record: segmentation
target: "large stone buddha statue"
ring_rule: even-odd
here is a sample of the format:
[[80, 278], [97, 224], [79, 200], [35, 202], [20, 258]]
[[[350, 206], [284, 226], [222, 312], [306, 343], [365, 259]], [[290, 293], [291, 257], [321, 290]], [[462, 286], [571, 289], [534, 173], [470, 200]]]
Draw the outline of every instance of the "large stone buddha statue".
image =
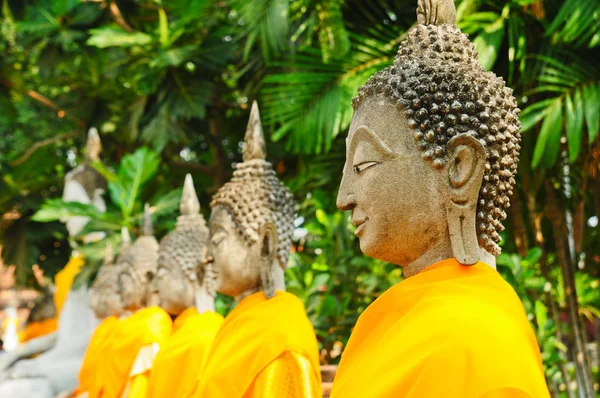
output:
[[514, 185], [520, 146], [518, 110], [513, 94], [502, 79], [487, 71], [478, 63], [475, 48], [455, 25], [455, 10], [452, 0], [419, 0], [417, 13], [418, 23], [401, 44], [393, 64], [370, 78], [353, 101], [354, 113], [347, 139], [346, 161], [337, 200], [339, 209], [352, 210], [352, 220], [364, 254], [402, 266], [405, 279], [384, 293], [362, 313], [346, 347], [333, 386], [332, 397], [366, 396], [381, 397], [548, 397], [538, 345], [517, 295], [495, 270], [495, 257], [500, 254], [500, 233]]
[[213, 343], [206, 366], [200, 374], [194, 396], [199, 398], [228, 397], [320, 397], [321, 392], [317, 342], [313, 328], [308, 319], [303, 305], [297, 297], [286, 292], [283, 274], [290, 250], [295, 216], [295, 202], [291, 193], [278, 179], [270, 163], [265, 160], [266, 148], [257, 104], [253, 102], [243, 150], [243, 162], [237, 164], [232, 180], [219, 189], [211, 203], [209, 255], [213, 257], [213, 265], [217, 274], [217, 290], [221, 293], [235, 298], [237, 305], [226, 318]]
[[160, 301], [160, 306], [174, 318], [173, 333], [161, 348], [154, 362], [148, 386], [148, 398], [175, 397], [185, 397], [185, 393], [195, 385], [195, 380], [205, 364], [212, 342], [223, 322], [223, 317], [215, 311], [215, 277], [212, 264], [205, 261], [209, 231], [200, 210], [200, 204], [194, 188], [192, 177], [188, 174], [185, 179], [180, 206], [180, 212], [175, 229], [164, 237], [160, 242], [157, 274], [154, 280], [154, 286]]
[[[57, 319], [57, 331], [33, 339], [18, 347], [16, 351], [2, 355], [0, 359], [0, 380], [6, 380], [0, 384], [0, 396], [20, 396], [38, 397], [53, 396], [59, 392], [71, 390], [77, 386], [77, 372], [81, 365], [89, 339], [98, 322], [90, 306], [89, 288], [83, 287], [75, 291], [71, 290], [73, 279], [83, 265], [83, 259], [74, 251], [71, 260], [55, 277], [54, 298]], [[106, 190], [106, 182], [90, 164], [98, 160], [101, 149], [101, 143], [96, 129], [92, 128], [88, 133], [84, 162], [66, 175], [63, 200], [93, 204], [101, 211], [106, 210], [101, 194]], [[71, 238], [77, 235], [88, 220], [76, 218], [69, 218], [64, 220]], [[92, 233], [84, 239], [92, 240], [102, 237]], [[25, 359], [34, 355], [39, 355], [33, 359]]]
[[156, 274], [159, 244], [153, 236], [151, 212], [148, 203], [145, 207], [142, 233], [127, 250], [122, 251], [117, 262], [118, 272], [118, 287], [123, 308], [120, 320], [109, 345], [103, 351], [103, 358], [96, 371], [96, 380], [101, 384], [98, 396], [106, 398], [129, 397], [146, 397], [147, 384], [154, 359], [161, 346], [171, 334], [172, 322], [170, 316], [158, 305], [158, 299], [152, 287], [154, 275]]

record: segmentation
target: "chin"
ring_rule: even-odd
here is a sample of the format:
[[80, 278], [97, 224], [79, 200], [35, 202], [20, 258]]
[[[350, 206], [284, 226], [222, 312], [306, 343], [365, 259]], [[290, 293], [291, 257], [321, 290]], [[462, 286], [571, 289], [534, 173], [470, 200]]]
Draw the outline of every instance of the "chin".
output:
[[[393, 254], [397, 254], [398, 248], [394, 248], [386, 247], [385, 245], [377, 244], [372, 240], [364, 238], [360, 238], [360, 249], [365, 255], [375, 259], [385, 261], [394, 264], [398, 264], [397, 260], [397, 256]], [[381, 241], [381, 239], [377, 239], [376, 241]]]

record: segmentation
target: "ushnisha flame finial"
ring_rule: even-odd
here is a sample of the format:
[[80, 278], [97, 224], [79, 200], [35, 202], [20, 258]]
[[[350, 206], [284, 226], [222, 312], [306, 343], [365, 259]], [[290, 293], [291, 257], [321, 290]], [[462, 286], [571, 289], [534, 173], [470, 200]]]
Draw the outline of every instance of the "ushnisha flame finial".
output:
[[185, 178], [180, 204], [180, 211], [181, 215], [189, 215], [198, 214], [200, 211], [200, 205], [199, 200], [196, 193], [194, 185], [193, 180], [190, 174], [188, 173]]
[[243, 156], [243, 161], [245, 162], [256, 159], [266, 159], [266, 147], [263, 129], [262, 127], [258, 105], [256, 101], [253, 101], [250, 115], [244, 139]]
[[456, 9], [454, 4], [454, 0], [418, 0], [417, 15], [417, 23], [423, 25], [440, 25], [445, 24], [452, 25], [456, 25]]
[[99, 156], [102, 150], [102, 146], [98, 131], [95, 127], [89, 128], [87, 140], [85, 148], [85, 160], [88, 162], [99, 161], [100, 157]]
[[128, 231], [127, 227], [123, 226], [121, 229], [121, 239], [120, 252], [122, 253], [123, 251], [131, 246], [131, 238]]
[[142, 234], [144, 236], [152, 236], [153, 232], [152, 218], [151, 213], [151, 208], [149, 204], [150, 203], [145, 203], [143, 219]]

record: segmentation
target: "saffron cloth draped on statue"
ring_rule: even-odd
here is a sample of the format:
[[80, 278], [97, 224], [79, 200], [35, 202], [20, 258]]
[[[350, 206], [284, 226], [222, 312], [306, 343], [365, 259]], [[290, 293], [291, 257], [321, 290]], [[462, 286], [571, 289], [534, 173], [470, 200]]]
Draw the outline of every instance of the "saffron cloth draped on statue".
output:
[[160, 307], [152, 306], [137, 311], [127, 318], [120, 320], [110, 345], [104, 350], [97, 374], [97, 382], [101, 383], [98, 390], [94, 389], [94, 395], [90, 394], [90, 398], [98, 397], [107, 398], [117, 398], [123, 396], [132, 397], [145, 396], [146, 391], [144, 389], [152, 364], [151, 357], [156, 351], [156, 346], [160, 347], [172, 333], [172, 321], [168, 314]]
[[148, 398], [177, 397], [183, 397], [184, 392], [190, 389], [194, 384], [196, 379], [201, 372], [206, 361], [213, 341], [223, 322], [223, 318], [220, 314], [210, 311], [199, 314], [195, 308], [188, 308], [175, 319], [173, 327], [173, 334], [164, 344], [154, 361], [148, 385]]
[[88, 394], [93, 391], [96, 384], [97, 371], [102, 362], [105, 354], [105, 350], [110, 344], [118, 327], [119, 319], [114, 316], [109, 316], [102, 321], [95, 330], [88, 345], [83, 362], [78, 375], [79, 385], [73, 394], [76, 397], [82, 394]]
[[535, 337], [526, 317], [522, 304], [514, 291], [493, 268], [480, 262], [472, 266], [462, 266], [454, 258], [437, 263], [392, 287], [370, 305], [360, 317], [343, 354], [334, 382], [331, 397], [407, 397], [412, 398], [433, 397], [456, 398], [501, 397], [525, 397], [540, 398], [549, 397], [539, 350]]
[[84, 263], [83, 257], [79, 255], [72, 257], [62, 270], [57, 273], [54, 278], [55, 282], [55, 287], [54, 300], [56, 311], [56, 319], [57, 319], [62, 309], [68, 294], [71, 289], [75, 276], [79, 273]]
[[243, 299], [225, 319], [224, 323], [214, 340], [204, 372], [198, 376], [198, 383], [194, 396], [198, 398], [224, 398], [259, 397], [264, 398], [287, 397], [321, 397], [321, 384], [317, 342], [313, 328], [306, 315], [304, 307], [297, 297], [287, 292], [277, 291], [275, 297], [266, 300], [263, 291], [253, 294]]

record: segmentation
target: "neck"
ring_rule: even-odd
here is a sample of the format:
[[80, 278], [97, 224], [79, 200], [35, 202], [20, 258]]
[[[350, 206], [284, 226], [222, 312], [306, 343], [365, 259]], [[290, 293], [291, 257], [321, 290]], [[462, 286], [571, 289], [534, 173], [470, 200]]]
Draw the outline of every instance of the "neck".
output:
[[[403, 274], [406, 279], [421, 272], [430, 266], [436, 263], [450, 258], [454, 258], [452, 247], [449, 240], [446, 242], [443, 241], [430, 249], [414, 261], [403, 267]], [[491, 268], [496, 269], [496, 257], [484, 249], [480, 247], [480, 261], [490, 266]]]
[[[270, 276], [273, 285], [274, 293], [278, 290], [282, 291], [286, 290], [285, 286], [284, 271], [279, 265], [279, 263], [275, 260], [272, 264]], [[238, 303], [246, 297], [255, 293], [265, 290], [263, 286], [261, 281], [259, 285], [247, 290], [234, 298]]]
[[454, 257], [449, 237], [440, 241], [415, 260], [403, 267], [403, 274], [405, 278], [408, 278], [422, 272], [423, 270], [436, 263], [443, 260]]
[[211, 312], [215, 312], [215, 307], [214, 302], [215, 298], [210, 294], [205, 287], [201, 286], [196, 289], [195, 294], [195, 303], [198, 313]]
[[234, 298], [237, 303], [241, 302], [243, 299], [249, 296], [262, 290], [259, 286], [250, 289], [243, 292], [239, 295], [235, 296]]

